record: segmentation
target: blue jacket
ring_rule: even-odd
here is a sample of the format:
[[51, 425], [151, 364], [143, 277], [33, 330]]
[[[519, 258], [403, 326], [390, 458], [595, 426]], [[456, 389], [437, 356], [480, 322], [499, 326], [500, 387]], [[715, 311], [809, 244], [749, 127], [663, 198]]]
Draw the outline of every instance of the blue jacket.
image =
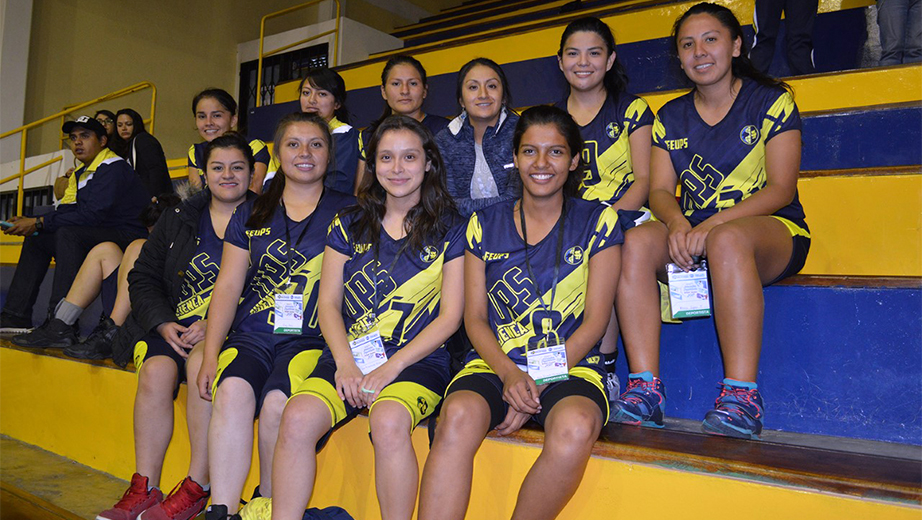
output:
[[43, 216], [44, 232], [53, 232], [62, 227], [71, 226], [106, 228], [118, 228], [131, 232], [137, 232], [138, 237], [145, 237], [148, 233], [139, 220], [140, 215], [150, 202], [150, 197], [139, 177], [126, 161], [105, 147], [91, 162], [75, 172], [72, 178], [76, 180], [76, 195], [73, 203], [62, 203], [53, 211]]
[[456, 118], [436, 136], [436, 143], [446, 165], [447, 175], [447, 188], [454, 200], [459, 213], [466, 218], [476, 211], [499, 202], [518, 197], [521, 193], [521, 183], [513, 162], [513, 134], [519, 116], [504, 108], [496, 127], [487, 128], [482, 141], [484, 156], [489, 166], [500, 196], [480, 199], [472, 199], [470, 190], [476, 159], [474, 144], [474, 130], [464, 112]]

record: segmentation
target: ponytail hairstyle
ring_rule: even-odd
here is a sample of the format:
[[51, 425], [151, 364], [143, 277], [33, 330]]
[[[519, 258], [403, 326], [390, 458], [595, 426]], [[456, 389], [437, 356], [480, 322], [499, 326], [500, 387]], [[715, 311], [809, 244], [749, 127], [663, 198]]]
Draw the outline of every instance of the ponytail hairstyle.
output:
[[238, 106], [233, 96], [223, 89], [214, 88], [210, 88], [200, 92], [193, 98], [192, 105], [192, 112], [194, 117], [196, 114], [197, 106], [200, 101], [205, 98], [211, 98], [217, 101], [223, 108], [229, 112], [232, 117], [236, 115]]
[[164, 211], [179, 204], [182, 200], [178, 194], [171, 192], [165, 192], [153, 198], [146, 208], [141, 213], [139, 219], [144, 227], [150, 229], [155, 225]]
[[565, 199], [579, 196], [579, 189], [587, 166], [582, 156], [584, 143], [579, 126], [567, 112], [559, 108], [548, 105], [538, 105], [525, 110], [521, 115], [514, 130], [513, 139], [513, 152], [517, 154], [523, 136], [530, 127], [544, 125], [553, 125], [556, 129], [566, 140], [571, 159], [576, 156], [580, 158], [576, 168], [569, 172], [563, 188]]
[[335, 101], [340, 105], [334, 112], [334, 117], [344, 123], [349, 123], [349, 114], [346, 105], [346, 98], [347, 94], [344, 80], [338, 73], [326, 67], [321, 67], [309, 71], [299, 84], [298, 89], [299, 95], [307, 81], [312, 87], [330, 92], [333, 96]]
[[[396, 65], [408, 65], [413, 67], [418, 73], [424, 88], [428, 87], [427, 74], [422, 64], [416, 59], [407, 55], [395, 55], [387, 61], [381, 74], [381, 86], [386, 86], [390, 72]], [[367, 130], [369, 134], [373, 133], [376, 128], [389, 116], [393, 114], [393, 111], [385, 99], [385, 101], [382, 115], [371, 123]]]
[[732, 58], [731, 67], [731, 73], [734, 78], [749, 79], [763, 86], [783, 88], [793, 95], [793, 89], [786, 83], [761, 72], [755, 68], [749, 58], [749, 47], [743, 33], [740, 23], [731, 10], [726, 7], [711, 2], [702, 2], [691, 7], [675, 21], [672, 33], [672, 51], [678, 59], [678, 34], [685, 21], [693, 15], [706, 14], [713, 17], [729, 31], [731, 40], [741, 39], [740, 56]]
[[[561, 37], [559, 49], [557, 55], [562, 58], [566, 41], [576, 32], [591, 32], [596, 34], [604, 41], [606, 48], [606, 56], [610, 57], [616, 50], [615, 38], [609, 26], [598, 18], [590, 16], [576, 19], [566, 27]], [[626, 90], [629, 80], [624, 66], [617, 55], [612, 66], [605, 74], [603, 84], [607, 96], [614, 97]]]
[[[280, 204], [285, 185], [285, 176], [280, 159], [280, 152], [285, 134], [289, 127], [295, 124], [302, 123], [314, 124], [320, 129], [329, 151], [328, 160], [332, 160], [333, 156], [332, 139], [328, 124], [319, 115], [312, 113], [295, 112], [284, 117], [279, 123], [274, 134], [273, 147], [273, 152], [279, 163], [279, 168], [266, 190], [256, 198], [252, 212], [246, 223], [246, 227], [253, 229], [263, 227], [272, 217]], [[329, 165], [329, 161], [324, 167], [324, 176]]]
[[404, 221], [404, 229], [407, 235], [407, 251], [415, 253], [441, 239], [450, 227], [452, 219], [445, 217], [455, 214], [454, 202], [446, 187], [446, 167], [430, 131], [415, 119], [400, 114], [386, 117], [375, 130], [367, 146], [367, 159], [361, 184], [358, 188], [357, 204], [344, 211], [343, 216], [356, 213], [357, 217], [350, 226], [350, 234], [363, 243], [371, 243], [374, 249], [378, 248], [382, 228], [381, 223], [385, 215], [387, 193], [378, 180], [376, 173], [377, 148], [385, 133], [395, 131], [410, 131], [421, 139], [426, 162], [431, 166], [422, 179], [420, 202], [409, 211]]

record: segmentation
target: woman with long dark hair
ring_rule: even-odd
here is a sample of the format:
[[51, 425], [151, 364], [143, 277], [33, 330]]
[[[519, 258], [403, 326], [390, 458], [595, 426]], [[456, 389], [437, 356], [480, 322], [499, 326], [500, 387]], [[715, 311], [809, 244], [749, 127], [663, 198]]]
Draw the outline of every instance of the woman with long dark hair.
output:
[[318, 308], [321, 328], [328, 346], [310, 377], [303, 382], [285, 408], [274, 465], [272, 514], [276, 520], [301, 519], [311, 494], [316, 470], [315, 446], [337, 426], [351, 419], [361, 408], [369, 408], [370, 433], [375, 453], [375, 481], [381, 516], [385, 519], [406, 519], [412, 516], [416, 501], [418, 476], [417, 460], [411, 440], [412, 429], [436, 409], [449, 379], [449, 359], [444, 343], [460, 326], [463, 304], [463, 222], [456, 215], [444, 185], [444, 166], [430, 132], [414, 119], [404, 116], [389, 116], [377, 127], [368, 145], [369, 158], [357, 205], [344, 211], [331, 226], [324, 259]]
[[116, 130], [117, 136], [115, 140], [121, 143], [119, 147], [124, 153], [123, 158], [128, 161], [138, 175], [151, 196], [173, 191], [165, 156], [161, 145], [157, 139], [146, 131], [143, 119], [138, 112], [129, 108], [125, 108], [118, 111], [116, 115]]
[[186, 406], [190, 445], [190, 457], [188, 474], [168, 495], [160, 489], [163, 464], [173, 431], [175, 402], [182, 380], [195, 382], [202, 359], [203, 342], [208, 324], [205, 318], [212, 296], [227, 225], [237, 207], [253, 194], [247, 191], [255, 162], [247, 141], [237, 134], [227, 134], [209, 142], [204, 151], [208, 188], [184, 201], [180, 206], [165, 213], [145, 244], [129, 276], [132, 313], [129, 318], [142, 333], [132, 344], [138, 382], [134, 410], [134, 449], [136, 465], [128, 490], [112, 508], [99, 514], [97, 519], [108, 520], [136, 519], [143, 511], [143, 518], [155, 520], [190, 520], [203, 510], [208, 499], [207, 432], [212, 406], [194, 391], [188, 392]]
[[[650, 203], [657, 221], [627, 231], [617, 305], [631, 373], [627, 390], [614, 405], [612, 420], [622, 423], [662, 427], [666, 388], [659, 377], [660, 303], [656, 280], [666, 281], [666, 265], [671, 262], [684, 272], [698, 268], [701, 258], [707, 258], [715, 321], [726, 375], [714, 409], [705, 414], [703, 429], [707, 433], [757, 439], [762, 430], [763, 402], [757, 383], [764, 305], [762, 287], [797, 273], [804, 266], [811, 239], [797, 191], [801, 149], [801, 119], [788, 86], [760, 73], [750, 63], [740, 23], [728, 8], [711, 3], [700, 3], [690, 8], [674, 23], [673, 42], [681, 67], [694, 86], [691, 92], [667, 103], [658, 113], [653, 130]], [[675, 198], [677, 183], [682, 183], [681, 204]]]
[[[324, 185], [339, 192], [352, 194], [355, 190], [357, 168], [359, 157], [358, 131], [349, 124], [349, 114], [346, 104], [346, 89], [344, 81], [340, 75], [331, 69], [324, 67], [310, 70], [300, 83], [298, 88], [301, 113], [315, 113], [328, 124], [333, 140], [331, 146], [332, 153], [330, 165], [324, 181]], [[276, 174], [278, 163], [274, 161], [270, 164], [265, 180], [266, 185]]]
[[521, 486], [512, 519], [555, 519], [579, 486], [593, 445], [609, 415], [598, 346], [608, 322], [617, 285], [622, 236], [615, 211], [602, 205], [578, 198], [583, 169], [581, 154], [583, 143], [578, 126], [566, 112], [556, 107], [538, 106], [524, 111], [514, 133], [515, 162], [523, 184], [522, 196], [475, 212], [468, 223], [465, 262], [465, 328], [474, 348], [464, 369], [450, 382], [422, 479], [419, 512], [419, 520], [463, 520], [472, 487], [474, 456], [487, 433], [512, 434], [532, 417], [545, 427], [545, 445]]
[[[608, 25], [594, 17], [584, 17], [571, 22], [562, 33], [558, 54], [558, 63], [569, 85], [568, 96], [556, 105], [567, 111], [579, 125], [585, 142], [583, 154], [587, 167], [580, 189], [583, 198], [612, 206], [618, 212], [625, 230], [649, 219], [650, 213], [645, 207], [649, 192], [649, 163], [653, 115], [645, 100], [626, 92], [628, 77], [616, 51], [614, 35]], [[607, 372], [606, 384], [611, 402], [618, 398], [620, 386], [615, 371], [619, 330], [616, 316], [613, 312], [601, 349]]]
[[203, 399], [215, 401], [209, 434], [209, 469], [212, 481], [212, 505], [205, 518], [223, 518], [236, 512], [252, 458], [253, 430], [249, 425], [259, 417], [260, 495], [271, 496], [271, 467], [281, 413], [291, 392], [312, 370], [324, 346], [317, 318], [317, 298], [325, 235], [338, 209], [352, 202], [352, 197], [324, 187], [324, 177], [330, 161], [330, 134], [326, 122], [316, 114], [294, 113], [282, 119], [275, 133], [274, 152], [282, 166], [266, 191], [254, 201], [240, 205], [228, 225], [220, 270], [209, 310], [202, 365], [196, 386]]

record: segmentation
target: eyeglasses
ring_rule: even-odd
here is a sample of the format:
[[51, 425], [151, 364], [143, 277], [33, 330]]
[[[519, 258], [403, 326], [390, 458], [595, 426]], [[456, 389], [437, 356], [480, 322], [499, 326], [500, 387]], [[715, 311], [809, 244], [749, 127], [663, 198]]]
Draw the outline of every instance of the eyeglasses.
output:
[[110, 118], [106, 118], [102, 119], [97, 119], [98, 122], [104, 125], [108, 124], [112, 124], [114, 121]]

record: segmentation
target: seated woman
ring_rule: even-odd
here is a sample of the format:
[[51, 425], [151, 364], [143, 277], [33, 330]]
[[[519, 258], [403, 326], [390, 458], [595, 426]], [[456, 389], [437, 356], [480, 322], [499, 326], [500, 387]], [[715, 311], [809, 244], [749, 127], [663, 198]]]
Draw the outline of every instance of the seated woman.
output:
[[524, 111], [513, 136], [516, 163], [523, 185], [522, 197], [475, 212], [468, 225], [465, 267], [465, 327], [475, 349], [464, 369], [450, 382], [422, 479], [419, 512], [419, 520], [463, 519], [470, 499], [475, 454], [487, 433], [495, 429], [501, 436], [513, 433], [532, 417], [545, 427], [544, 448], [522, 484], [512, 519], [555, 519], [578, 487], [595, 441], [609, 414], [599, 345], [612, 309], [620, 263], [621, 230], [615, 210], [580, 198], [578, 192], [584, 166], [581, 162], [582, 140], [579, 127], [564, 110], [541, 105]]
[[223, 520], [237, 510], [251, 461], [253, 441], [253, 418], [259, 417], [260, 495], [271, 496], [271, 467], [281, 413], [291, 392], [313, 369], [324, 345], [317, 320], [316, 303], [326, 233], [338, 209], [354, 202], [352, 196], [324, 188], [323, 180], [330, 161], [331, 136], [324, 120], [315, 114], [294, 113], [283, 118], [275, 133], [274, 151], [282, 166], [266, 191], [255, 200], [239, 206], [228, 226], [220, 270], [209, 311], [203, 363], [196, 384], [200, 397], [215, 403], [209, 433], [209, 468], [212, 481], [212, 503], [205, 517]]
[[134, 429], [136, 472], [127, 491], [115, 505], [97, 516], [100, 520], [135, 520], [142, 512], [145, 520], [189, 520], [202, 511], [208, 498], [207, 429], [212, 406], [193, 391], [187, 395], [187, 421], [190, 439], [190, 463], [188, 475], [166, 498], [158, 487], [165, 456], [173, 431], [173, 402], [183, 379], [195, 380], [201, 361], [201, 354], [206, 327], [205, 317], [222, 253], [222, 243], [228, 221], [238, 205], [245, 201], [255, 160], [246, 141], [240, 135], [228, 134], [210, 141], [204, 152], [208, 188], [167, 213], [151, 234], [129, 276], [133, 318], [148, 332], [133, 348], [138, 380], [134, 411]]
[[506, 77], [499, 65], [487, 58], [477, 58], [464, 65], [458, 73], [456, 91], [462, 113], [450, 122], [449, 126], [437, 134], [436, 141], [446, 164], [447, 174], [447, 187], [461, 215], [467, 219], [473, 212], [499, 202], [510, 200], [518, 196], [521, 189], [519, 179], [514, 173], [512, 136], [518, 117], [511, 109], [511, 94]]
[[[356, 186], [356, 174], [359, 157], [357, 130], [349, 124], [349, 114], [346, 104], [346, 87], [343, 79], [335, 70], [322, 67], [310, 70], [300, 83], [298, 88], [301, 113], [312, 113], [320, 116], [329, 127], [332, 137], [332, 157], [324, 182], [325, 186], [343, 193], [353, 194]], [[270, 163], [264, 182], [264, 190], [275, 175], [279, 165], [276, 159]]]
[[[562, 34], [558, 51], [558, 64], [569, 86], [567, 96], [556, 105], [569, 113], [580, 126], [585, 145], [583, 156], [588, 165], [580, 189], [581, 197], [611, 206], [618, 212], [624, 230], [649, 219], [650, 213], [645, 207], [649, 193], [649, 164], [653, 115], [645, 100], [627, 92], [628, 77], [616, 51], [614, 36], [609, 26], [596, 17], [586, 17], [571, 21]], [[615, 373], [619, 332], [617, 318], [613, 313], [601, 347], [607, 372], [606, 386], [611, 404], [620, 396], [620, 384]]]
[[[206, 144], [217, 137], [235, 129], [237, 122], [237, 103], [229, 93], [222, 89], [211, 88], [201, 91], [192, 100], [192, 110], [196, 127], [203, 141], [189, 147], [187, 164], [189, 185], [200, 190], [206, 182], [203, 152]], [[258, 139], [253, 139], [249, 144], [256, 161], [251, 188], [253, 192], [260, 193], [270, 159], [270, 155], [265, 143]]]
[[321, 328], [329, 349], [325, 350], [312, 374], [298, 388], [284, 410], [273, 470], [272, 519], [301, 519], [312, 493], [316, 470], [315, 447], [337, 427], [352, 418], [360, 408], [369, 408], [370, 435], [374, 446], [376, 488], [382, 519], [410, 519], [415, 508], [419, 468], [410, 436], [415, 426], [437, 408], [449, 379], [449, 357], [443, 343], [459, 328], [463, 310], [463, 223], [455, 213], [444, 186], [444, 168], [432, 136], [422, 124], [406, 116], [390, 116], [377, 127], [368, 145], [369, 160], [356, 205], [344, 211], [332, 224], [324, 255], [318, 309]]
[[[708, 2], [692, 6], [676, 23], [672, 38], [683, 70], [695, 86], [691, 92], [667, 103], [659, 112], [653, 130], [650, 204], [657, 221], [627, 231], [617, 305], [631, 373], [627, 390], [614, 405], [612, 419], [621, 423], [662, 427], [666, 388], [659, 378], [660, 303], [656, 280], [666, 281], [665, 264], [672, 262], [685, 271], [695, 269], [701, 257], [707, 258], [717, 333], [723, 358], [725, 377], [715, 408], [704, 415], [704, 432], [743, 438], [757, 438], [762, 429], [763, 403], [757, 384], [764, 305], [762, 287], [797, 273], [805, 262], [811, 238], [796, 190], [801, 153], [801, 120], [788, 86], [756, 71], [750, 63], [740, 24], [729, 9]], [[674, 198], [678, 182], [682, 185], [681, 206]]]
[[449, 120], [440, 116], [426, 113], [422, 108], [428, 93], [427, 75], [425, 69], [417, 59], [406, 55], [396, 55], [388, 59], [381, 73], [381, 94], [385, 103], [382, 115], [359, 133], [359, 158], [356, 179], [356, 191], [361, 184], [366, 162], [365, 149], [378, 125], [391, 115], [402, 115], [410, 117], [421, 123], [435, 136], [449, 124]]
[[[127, 277], [147, 239], [136, 239], [127, 246], [124, 252], [113, 242], [104, 242], [91, 249], [80, 268], [68, 293], [56, 306], [52, 319], [46, 327], [37, 328], [27, 334], [16, 336], [11, 340], [18, 345], [26, 347], [65, 348], [64, 353], [72, 357], [84, 359], [105, 359], [111, 355], [111, 342], [117, 330], [125, 321], [130, 311]], [[140, 216], [141, 223], [150, 231], [165, 210], [180, 203], [179, 197], [171, 193], [165, 193], [153, 200]], [[77, 335], [76, 324], [85, 309], [93, 303], [100, 296], [103, 309], [100, 322], [88, 337], [81, 341]]]
[[95, 113], [94, 118], [103, 126], [107, 133], [108, 141], [110, 144], [109, 148], [114, 152], [121, 155], [125, 148], [117, 142], [116, 121], [116, 115], [109, 110], [101, 109]]
[[124, 157], [140, 177], [142, 182], [152, 196], [161, 193], [173, 192], [173, 187], [163, 150], [158, 140], [146, 131], [143, 119], [138, 112], [129, 108], [118, 110], [116, 117], [117, 138], [125, 152]]

